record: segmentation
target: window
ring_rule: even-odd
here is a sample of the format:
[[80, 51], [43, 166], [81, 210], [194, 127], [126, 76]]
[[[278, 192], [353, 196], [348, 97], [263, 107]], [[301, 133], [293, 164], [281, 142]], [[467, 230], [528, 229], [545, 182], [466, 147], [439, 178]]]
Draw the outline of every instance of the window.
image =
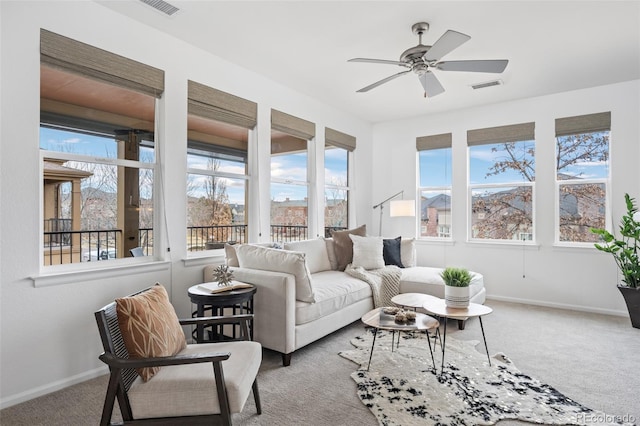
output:
[[160, 70], [41, 29], [41, 124], [40, 128], [41, 172], [43, 187], [41, 205], [43, 221], [43, 266], [108, 261], [132, 256], [131, 250], [141, 248], [144, 255], [154, 256], [154, 213], [156, 162], [154, 134], [156, 99], [164, 90], [164, 73]]
[[557, 240], [562, 243], [590, 243], [598, 241], [598, 236], [590, 232], [590, 228], [605, 228], [607, 207], [606, 201], [608, 191], [609, 173], [610, 127], [611, 119], [610, 112], [556, 119], [556, 146], [557, 230]]
[[255, 127], [257, 114], [257, 105], [249, 101], [189, 80], [188, 90], [187, 193], [187, 250], [190, 252], [223, 248], [225, 243], [247, 243], [248, 197], [248, 150], [250, 130]]
[[324, 233], [326, 237], [331, 237], [331, 230], [342, 230], [348, 228], [349, 182], [349, 162], [350, 152], [354, 150], [356, 145], [355, 138], [329, 128], [325, 128], [325, 153], [324, 157], [325, 177]]
[[270, 228], [271, 242], [304, 240], [308, 238], [309, 205], [308, 192], [309, 184], [308, 161], [308, 148], [309, 142], [315, 135], [315, 124], [272, 109], [271, 154], [271, 191]]
[[534, 122], [468, 131], [469, 180], [470, 204], [470, 239], [474, 240], [519, 241], [532, 241], [535, 235], [533, 210], [535, 175], [535, 157]]
[[452, 164], [451, 153], [452, 137], [451, 133], [427, 136], [417, 138], [416, 145], [418, 152], [419, 170], [420, 228], [419, 233], [420, 237], [439, 238], [451, 239], [451, 168]]

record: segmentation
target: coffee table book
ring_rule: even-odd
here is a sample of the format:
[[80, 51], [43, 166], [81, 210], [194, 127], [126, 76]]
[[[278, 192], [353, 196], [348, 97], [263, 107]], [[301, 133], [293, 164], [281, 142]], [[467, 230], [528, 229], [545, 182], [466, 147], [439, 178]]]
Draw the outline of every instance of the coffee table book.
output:
[[197, 287], [199, 290], [213, 294], [225, 292], [235, 290], [249, 288], [254, 287], [250, 284], [234, 281], [231, 285], [221, 286], [216, 282], [208, 282], [200, 284]]

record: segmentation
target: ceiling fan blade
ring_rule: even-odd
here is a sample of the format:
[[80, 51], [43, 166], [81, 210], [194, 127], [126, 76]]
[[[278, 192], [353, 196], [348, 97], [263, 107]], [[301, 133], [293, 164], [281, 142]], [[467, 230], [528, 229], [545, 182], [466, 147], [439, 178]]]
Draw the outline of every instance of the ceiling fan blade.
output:
[[461, 45], [470, 39], [470, 36], [451, 30], [449, 30], [440, 37], [424, 55], [424, 59], [429, 62], [440, 60], [441, 58]]
[[497, 73], [502, 73], [508, 64], [508, 60], [468, 60], [466, 61], [447, 61], [436, 64], [436, 68], [445, 71], [457, 71], [474, 72]]
[[410, 65], [406, 63], [398, 61], [390, 60], [377, 59], [363, 58], [354, 58], [347, 61], [349, 62], [353, 62], [374, 63], [383, 64], [398, 65], [406, 67], [409, 67]]
[[359, 93], [366, 92], [383, 84], [394, 79], [407, 73], [411, 71], [412, 70], [408, 70], [392, 75], [372, 84], [361, 89], [357, 91]]
[[443, 93], [445, 90], [435, 75], [432, 72], [428, 71], [423, 74], [419, 75], [419, 79], [428, 97], [432, 97], [437, 95]]

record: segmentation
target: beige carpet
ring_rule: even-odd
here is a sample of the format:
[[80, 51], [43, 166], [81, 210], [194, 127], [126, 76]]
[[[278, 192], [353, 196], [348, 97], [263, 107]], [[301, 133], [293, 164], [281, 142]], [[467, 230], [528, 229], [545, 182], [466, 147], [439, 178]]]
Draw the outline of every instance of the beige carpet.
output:
[[[615, 317], [492, 301], [487, 301], [495, 311], [483, 320], [490, 353], [505, 352], [521, 371], [551, 385], [569, 397], [593, 409], [624, 416], [636, 423], [640, 422], [640, 375], [635, 370], [640, 349], [640, 329], [633, 329], [628, 318]], [[350, 375], [355, 369], [354, 364], [338, 355], [340, 351], [351, 349], [350, 340], [363, 333], [363, 326], [357, 322], [293, 354], [291, 367], [281, 367], [279, 354], [266, 350], [259, 378], [263, 415], [257, 416], [251, 397], [243, 412], [233, 417], [234, 425], [376, 425], [377, 421], [356, 395], [356, 386]], [[105, 376], [0, 411], [0, 425], [98, 425], [107, 381]], [[477, 320], [471, 320], [464, 331], [458, 331], [453, 321], [448, 330], [459, 339], [482, 340]], [[513, 421], [502, 421], [499, 426], [527, 424]]]

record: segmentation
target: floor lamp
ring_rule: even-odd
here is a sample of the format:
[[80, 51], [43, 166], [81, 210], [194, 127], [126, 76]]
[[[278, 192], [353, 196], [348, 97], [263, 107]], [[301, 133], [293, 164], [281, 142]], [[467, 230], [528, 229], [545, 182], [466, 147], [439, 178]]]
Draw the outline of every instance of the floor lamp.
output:
[[382, 224], [384, 204], [390, 201], [390, 217], [411, 217], [415, 216], [415, 200], [407, 200], [403, 199], [399, 200], [392, 200], [399, 196], [404, 194], [404, 190], [392, 195], [392, 196], [377, 204], [373, 206], [373, 209], [380, 208], [379, 236], [382, 236]]

